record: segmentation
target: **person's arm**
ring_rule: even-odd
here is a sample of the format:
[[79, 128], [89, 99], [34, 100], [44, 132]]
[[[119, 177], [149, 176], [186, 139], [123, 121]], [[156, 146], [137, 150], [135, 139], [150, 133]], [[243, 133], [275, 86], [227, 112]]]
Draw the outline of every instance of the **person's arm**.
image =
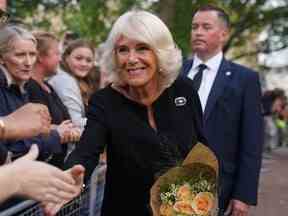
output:
[[65, 171], [66, 174], [73, 178], [75, 182], [74, 186], [77, 190], [75, 194], [74, 192], [72, 199], [63, 199], [59, 202], [55, 202], [49, 201], [51, 202], [45, 202], [43, 206], [44, 208], [45, 215], [50, 216], [56, 215], [56, 214], [65, 204], [69, 202], [74, 198], [79, 195], [83, 186], [83, 181], [85, 169], [80, 165], [75, 165], [70, 169]]
[[[108, 133], [104, 109], [104, 106], [102, 102], [102, 98], [94, 95], [91, 100], [87, 114], [88, 118], [87, 125], [81, 137], [80, 142], [76, 145], [76, 149], [70, 154], [65, 164], [65, 168], [69, 168], [72, 167], [69, 172], [77, 182], [75, 185], [82, 186], [83, 180], [83, 173], [79, 167], [74, 164], [82, 164], [85, 168], [85, 176], [86, 182], [99, 162], [99, 156], [104, 150], [105, 145], [107, 141], [106, 137]], [[45, 213], [48, 215], [55, 215], [63, 205], [70, 200], [65, 200], [61, 203], [54, 203], [50, 202], [45, 205]]]
[[31, 138], [12, 140], [4, 140], [0, 141], [0, 144], [6, 146], [7, 148], [12, 154], [10, 155], [12, 160], [14, 160], [22, 156], [27, 153], [32, 145], [32, 144], [36, 144], [38, 146], [39, 150], [39, 160], [45, 160], [50, 157], [52, 153], [58, 153], [62, 152], [61, 139], [58, 132], [55, 130], [51, 130], [49, 135], [47, 136], [39, 135]]
[[51, 118], [47, 107], [43, 105], [39, 104], [28, 103], [19, 108], [10, 114], [9, 115], [0, 117], [2, 122], [0, 140], [0, 144], [3, 146], [9, 146], [9, 150], [13, 151], [15, 154], [11, 157], [17, 157], [22, 155], [26, 153], [32, 144], [35, 143], [39, 146], [41, 154], [44, 158], [48, 155], [53, 152], [61, 152], [61, 147], [59, 144], [59, 136], [54, 130], [54, 132], [50, 130], [51, 126]]
[[106, 121], [105, 109], [102, 100], [102, 98], [97, 96], [93, 96], [90, 103], [87, 115], [88, 119], [87, 124], [78, 144], [77, 144], [75, 149], [69, 156], [64, 167], [69, 168], [76, 164], [80, 164], [84, 166], [86, 171], [85, 180], [87, 181], [96, 166], [97, 166], [100, 154], [103, 153], [105, 146], [107, 143], [108, 129]]
[[39, 134], [46, 136], [50, 133], [50, 126], [51, 120], [50, 115], [46, 106], [39, 104], [29, 103], [19, 108], [9, 115], [0, 117], [0, 164], [4, 164], [7, 159], [8, 151], [6, 147], [6, 141], [9, 140], [23, 139], [35, 136]]
[[23, 139], [39, 135], [39, 134], [48, 135], [50, 132], [50, 128], [51, 118], [47, 107], [43, 105], [39, 104], [28, 103], [15, 111], [9, 115], [0, 117], [0, 126], [1, 124], [0, 131], [1, 129], [0, 136], [0, 140], [11, 139]]
[[[79, 192], [79, 188], [74, 178], [72, 178], [71, 174], [64, 172], [57, 168], [42, 162], [34, 161], [38, 155], [38, 149], [36, 145], [33, 145], [30, 150], [28, 154], [8, 165], [0, 167], [0, 183], [1, 187], [0, 194], [0, 202], [1, 202], [10, 197], [17, 194], [18, 195], [26, 196], [32, 199], [45, 203], [50, 202], [55, 203], [75, 197]], [[85, 169], [80, 168], [81, 172]]]

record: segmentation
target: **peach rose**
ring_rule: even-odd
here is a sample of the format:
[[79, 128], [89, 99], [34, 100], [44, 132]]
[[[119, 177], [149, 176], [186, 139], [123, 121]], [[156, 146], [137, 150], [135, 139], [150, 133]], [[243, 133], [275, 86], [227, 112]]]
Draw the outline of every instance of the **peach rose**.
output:
[[187, 200], [191, 200], [193, 199], [193, 195], [190, 188], [189, 184], [185, 184], [181, 186], [180, 186], [177, 192], [176, 196], [177, 200], [183, 200], [181, 201]]
[[212, 210], [214, 201], [214, 197], [212, 193], [208, 192], [199, 192], [195, 197], [192, 203], [192, 206], [196, 214], [202, 215], [206, 215]]
[[160, 216], [173, 216], [173, 207], [171, 205], [167, 204], [161, 204], [160, 209]]
[[191, 204], [191, 202], [189, 201], [178, 201], [174, 204], [173, 209], [178, 213], [186, 214], [188, 215], [192, 215], [194, 212], [195, 214], [195, 212], [192, 207]]

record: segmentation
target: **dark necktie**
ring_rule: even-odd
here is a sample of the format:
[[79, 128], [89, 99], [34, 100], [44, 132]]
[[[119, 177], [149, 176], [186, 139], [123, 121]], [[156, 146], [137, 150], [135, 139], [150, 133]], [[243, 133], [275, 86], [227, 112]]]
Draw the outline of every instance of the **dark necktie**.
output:
[[204, 64], [200, 64], [198, 67], [198, 71], [194, 77], [193, 80], [194, 86], [196, 91], [198, 91], [200, 87], [203, 75], [203, 71], [208, 67]]

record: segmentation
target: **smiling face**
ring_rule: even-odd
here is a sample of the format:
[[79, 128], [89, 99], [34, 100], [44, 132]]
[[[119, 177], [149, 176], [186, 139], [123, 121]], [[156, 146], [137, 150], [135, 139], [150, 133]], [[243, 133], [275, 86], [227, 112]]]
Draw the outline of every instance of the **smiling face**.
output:
[[136, 40], [130, 39], [124, 36], [121, 36], [116, 43], [115, 50], [116, 64], [119, 70], [119, 74], [122, 81], [132, 87], [143, 87], [148, 86], [152, 84], [156, 86], [158, 82], [157, 73], [157, 58], [153, 50], [146, 44]]
[[228, 37], [228, 30], [221, 19], [219, 17], [216, 11], [198, 11], [194, 16], [192, 21], [191, 42], [193, 52], [197, 54], [199, 58], [205, 61], [206, 60], [214, 56], [218, 53], [221, 52], [224, 45]]
[[66, 56], [66, 58], [65, 60], [72, 73], [77, 77], [79, 78], [83, 78], [86, 77], [94, 65], [94, 55], [91, 49], [87, 47], [78, 47], [73, 50], [70, 55]]
[[16, 39], [13, 44], [13, 47], [7, 53], [3, 54], [2, 59], [2, 63], [18, 85], [19, 82], [19, 84], [30, 79], [34, 65], [36, 61], [37, 54], [36, 45], [32, 40], [24, 39]]

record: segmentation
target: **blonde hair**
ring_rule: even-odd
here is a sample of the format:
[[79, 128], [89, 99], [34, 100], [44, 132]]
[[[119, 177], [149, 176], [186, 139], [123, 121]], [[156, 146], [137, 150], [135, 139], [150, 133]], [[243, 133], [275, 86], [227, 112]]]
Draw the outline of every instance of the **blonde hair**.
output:
[[117, 69], [115, 58], [115, 52], [114, 52], [116, 41], [122, 36], [123, 36], [146, 43], [154, 52], [158, 61], [158, 70], [160, 77], [159, 83], [161, 87], [169, 87], [174, 81], [178, 75], [182, 62], [182, 56], [181, 52], [176, 45], [174, 41], [171, 33], [168, 28], [161, 19], [149, 12], [143, 11], [129, 11], [119, 17], [114, 24], [106, 42], [105, 43], [105, 49], [101, 63], [106, 70], [111, 82], [121, 82]]
[[33, 35], [37, 41], [37, 50], [39, 55], [47, 55], [48, 52], [51, 47], [52, 44], [57, 43], [59, 42], [57, 38], [54, 34], [48, 32], [42, 31], [36, 31], [38, 32], [33, 32]]

